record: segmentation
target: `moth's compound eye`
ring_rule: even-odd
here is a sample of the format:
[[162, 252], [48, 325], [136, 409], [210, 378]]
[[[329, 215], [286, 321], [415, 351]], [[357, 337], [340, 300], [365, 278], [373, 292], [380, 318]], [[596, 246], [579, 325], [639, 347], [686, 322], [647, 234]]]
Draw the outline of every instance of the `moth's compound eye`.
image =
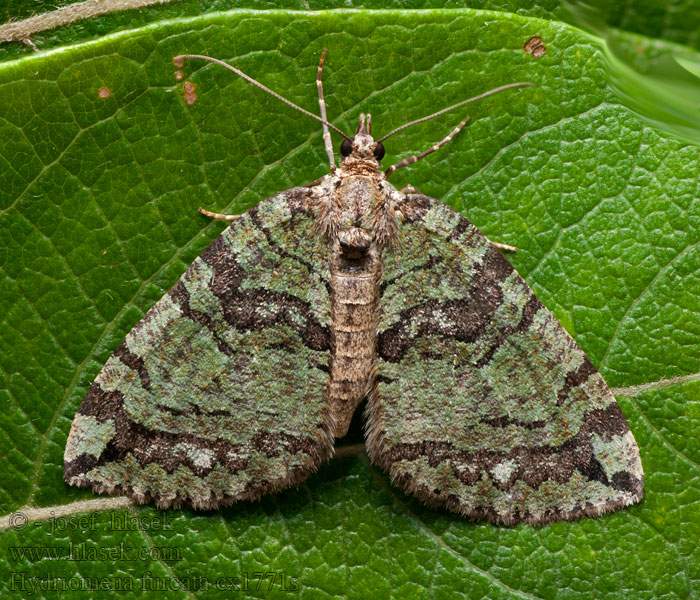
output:
[[373, 152], [375, 158], [379, 161], [381, 161], [385, 154], [385, 149], [382, 143], [381, 142], [377, 142]]
[[344, 139], [340, 146], [341, 156], [346, 157], [350, 155], [352, 151], [352, 142], [348, 139]]

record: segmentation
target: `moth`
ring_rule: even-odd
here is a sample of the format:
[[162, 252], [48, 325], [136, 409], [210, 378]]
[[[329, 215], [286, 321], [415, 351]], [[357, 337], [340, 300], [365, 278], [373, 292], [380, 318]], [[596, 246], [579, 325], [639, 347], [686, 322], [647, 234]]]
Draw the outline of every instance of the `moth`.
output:
[[[65, 450], [64, 476], [67, 483], [166, 507], [213, 509], [242, 500], [253, 500], [300, 483], [334, 453], [334, 439], [345, 435], [356, 407], [366, 398], [366, 447], [372, 462], [387, 471], [395, 484], [431, 506], [500, 524], [538, 524], [604, 514], [642, 499], [643, 473], [637, 444], [615, 399], [588, 358], [498, 250], [473, 224], [444, 204], [409, 187], [399, 191], [387, 181], [391, 173], [437, 150], [459, 133], [467, 118], [434, 147], [382, 170], [383, 142], [399, 131], [499, 91], [533, 84], [511, 83], [406, 124], [375, 141], [370, 114], [360, 116], [354, 137], [328, 123], [322, 85], [323, 53], [318, 70], [320, 117], [300, 108], [221, 60], [195, 55], [176, 57], [176, 65], [188, 57], [220, 64], [299, 111], [321, 122], [331, 172], [317, 181], [272, 195], [244, 214], [232, 216], [203, 212], [232, 222], [129, 333], [94, 380], [73, 421]], [[335, 164], [330, 129], [342, 136], [340, 167]]]

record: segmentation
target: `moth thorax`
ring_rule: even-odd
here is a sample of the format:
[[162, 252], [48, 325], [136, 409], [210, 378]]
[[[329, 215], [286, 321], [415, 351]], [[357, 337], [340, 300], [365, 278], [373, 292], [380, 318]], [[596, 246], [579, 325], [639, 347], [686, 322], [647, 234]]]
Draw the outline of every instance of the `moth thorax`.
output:
[[352, 260], [362, 258], [368, 251], [374, 238], [367, 232], [359, 227], [354, 227], [349, 229], [339, 232], [338, 239], [341, 251], [345, 258]]

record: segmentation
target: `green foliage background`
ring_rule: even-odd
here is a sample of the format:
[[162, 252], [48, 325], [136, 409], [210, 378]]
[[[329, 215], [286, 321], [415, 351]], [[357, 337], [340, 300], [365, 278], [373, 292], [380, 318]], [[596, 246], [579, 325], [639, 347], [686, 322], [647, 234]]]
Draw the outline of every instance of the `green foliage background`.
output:
[[[563, 8], [557, 2], [531, 9], [504, 2], [500, 12], [456, 8], [388, 11], [260, 12], [248, 10], [201, 14], [220, 6], [183, 3], [117, 14], [45, 35], [51, 53], [30, 55], [18, 45], [8, 47], [0, 71], [0, 200], [0, 450], [5, 461], [0, 481], [0, 515], [31, 507], [66, 505], [95, 495], [67, 487], [62, 480], [62, 453], [72, 417], [98, 370], [123, 337], [223, 227], [196, 214], [197, 207], [240, 213], [276, 191], [312, 181], [327, 171], [319, 127], [216, 66], [188, 61], [182, 71], [197, 88], [195, 105], [186, 106], [171, 58], [182, 51], [224, 58], [307, 109], [317, 111], [314, 80], [321, 47], [329, 47], [325, 83], [330, 119], [344, 130], [353, 129], [358, 113], [371, 111], [378, 134], [495, 85], [529, 79], [539, 87], [505, 93], [470, 107], [471, 125], [444, 150], [393, 177], [395, 185], [410, 183], [468, 215], [491, 239], [519, 246], [510, 260], [589, 355], [613, 387], [640, 447], [647, 480], [645, 500], [638, 505], [597, 520], [508, 528], [476, 523], [424, 508], [398, 490], [361, 455], [334, 460], [299, 489], [214, 513], [167, 511], [165, 531], [152, 526], [162, 515], [150, 507], [95, 513], [94, 522], [56, 531], [50, 520], [0, 532], [0, 587], [3, 597], [23, 597], [43, 577], [88, 584], [102, 577], [136, 587], [118, 596], [136, 596], [149, 575], [178, 588], [167, 597], [222, 597], [225, 590], [201, 583], [223, 577], [251, 578], [242, 596], [269, 597], [604, 598], [694, 598], [699, 584], [700, 401], [696, 374], [700, 371], [698, 255], [700, 148], [674, 138], [627, 108], [610, 89], [610, 63], [592, 37], [562, 22]], [[422, 150], [444, 136], [464, 116], [458, 112], [391, 138], [385, 164]], [[645, 24], [649, 3], [606, 15], [611, 24], [639, 23], [636, 31], [682, 41], [683, 28]], [[296, 578], [297, 589], [282, 590], [280, 575], [269, 591], [270, 575], [258, 589], [255, 572], [273, 572]], [[549, 48], [540, 60], [522, 52], [522, 44], [537, 33]], [[86, 551], [123, 551], [97, 560], [70, 560], [70, 543]], [[142, 519], [133, 529], [113, 528], [113, 516]], [[634, 38], [641, 55], [664, 44]], [[58, 548], [41, 557], [26, 548]], [[37, 589], [32, 597], [57, 597], [55, 592]], [[89, 597], [90, 592], [69, 591], [64, 597]], [[692, 19], [696, 5], [682, 5]], [[112, 597], [104, 587], [93, 596]], [[690, 31], [685, 43], [698, 46]]]

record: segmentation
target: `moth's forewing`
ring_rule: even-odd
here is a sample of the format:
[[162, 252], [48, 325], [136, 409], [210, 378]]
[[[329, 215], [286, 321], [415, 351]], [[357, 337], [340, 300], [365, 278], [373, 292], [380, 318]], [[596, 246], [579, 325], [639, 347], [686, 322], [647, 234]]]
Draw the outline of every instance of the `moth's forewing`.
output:
[[304, 480], [332, 451], [333, 440], [324, 401], [329, 357], [328, 261], [325, 241], [313, 231], [314, 217], [307, 209], [310, 188], [295, 188], [270, 197], [233, 223], [200, 255], [170, 291], [137, 324], [102, 369], [76, 414], [65, 451], [64, 477], [68, 483], [101, 492], [125, 494], [141, 502], [154, 501], [161, 507], [188, 505], [198, 508], [214, 508], [242, 499], [253, 499]]
[[399, 485], [430, 505], [443, 507], [474, 518], [509, 524], [523, 521], [535, 524], [598, 515], [641, 500], [643, 492], [643, 474], [638, 448], [621, 411], [609, 389], [588, 358], [507, 261], [469, 221], [436, 200], [417, 194], [405, 197], [400, 252], [385, 255], [383, 304], [378, 341], [380, 388], [368, 405], [368, 450], [373, 460], [388, 470]]

